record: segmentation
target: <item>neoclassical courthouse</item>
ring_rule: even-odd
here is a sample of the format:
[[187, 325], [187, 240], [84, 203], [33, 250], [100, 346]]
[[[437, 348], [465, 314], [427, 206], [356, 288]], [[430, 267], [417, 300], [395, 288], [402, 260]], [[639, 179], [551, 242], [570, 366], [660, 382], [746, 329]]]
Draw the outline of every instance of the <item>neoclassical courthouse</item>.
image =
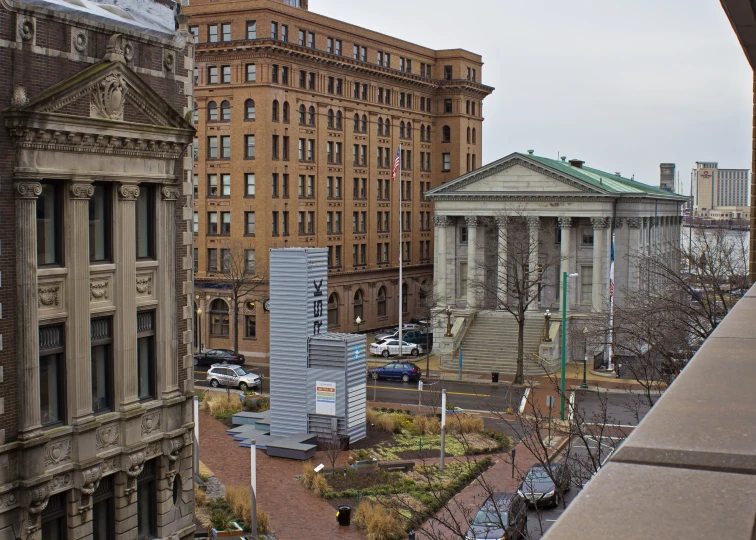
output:
[[[679, 243], [681, 231], [681, 207], [686, 198], [637, 181], [589, 167], [579, 160], [551, 159], [529, 153], [514, 153], [433, 189], [428, 195], [435, 203], [435, 260], [434, 293], [441, 310], [451, 306], [456, 329], [464, 327], [455, 319], [477, 317], [462, 346], [474, 351], [475, 325], [496, 312], [496, 302], [486, 297], [485, 291], [505, 289], [507, 271], [512, 271], [507, 249], [507, 230], [516, 218], [527, 224], [530, 242], [538, 242], [538, 250], [529, 250], [530, 267], [543, 267], [540, 296], [530, 309], [559, 311], [561, 305], [560, 284], [562, 272], [579, 274], [568, 285], [568, 310], [576, 316], [605, 310], [608, 304], [611, 237], [615, 234], [615, 298], [618, 302], [625, 287], [638, 287], [640, 276], [631, 260], [634, 253], [660, 253], [671, 257], [671, 247]], [[446, 314], [436, 316], [435, 337], [442, 351], [458, 347], [457, 336], [446, 337]], [[476, 359], [473, 354], [468, 367], [473, 368]]]

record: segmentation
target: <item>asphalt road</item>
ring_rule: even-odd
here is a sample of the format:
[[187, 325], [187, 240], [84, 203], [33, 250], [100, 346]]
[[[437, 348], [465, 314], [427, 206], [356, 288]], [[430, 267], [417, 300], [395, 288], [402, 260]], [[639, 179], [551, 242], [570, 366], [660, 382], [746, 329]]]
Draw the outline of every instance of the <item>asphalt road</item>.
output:
[[[575, 391], [575, 406], [578, 411], [578, 416], [583, 422], [604, 423], [618, 424], [622, 426], [637, 426], [639, 422], [651, 409], [644, 395], [614, 392], [604, 392], [600, 394], [595, 391]], [[654, 398], [654, 404], [658, 398], [658, 396]]]

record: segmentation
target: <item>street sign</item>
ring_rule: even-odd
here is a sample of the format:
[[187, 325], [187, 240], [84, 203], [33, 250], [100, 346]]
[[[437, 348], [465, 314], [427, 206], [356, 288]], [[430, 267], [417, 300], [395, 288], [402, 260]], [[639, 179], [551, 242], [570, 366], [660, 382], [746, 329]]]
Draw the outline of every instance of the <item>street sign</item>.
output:
[[546, 397], [546, 402], [549, 409], [553, 408], [554, 402], [554, 397], [550, 395]]

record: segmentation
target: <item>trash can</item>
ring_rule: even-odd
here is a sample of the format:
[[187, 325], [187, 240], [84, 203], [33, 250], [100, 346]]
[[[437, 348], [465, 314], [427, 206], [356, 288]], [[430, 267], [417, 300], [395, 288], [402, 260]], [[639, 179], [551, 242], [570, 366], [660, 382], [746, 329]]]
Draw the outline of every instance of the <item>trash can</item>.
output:
[[414, 530], [410, 530], [408, 533], [408, 540], [416, 540], [416, 534]]
[[338, 507], [337, 512], [337, 521], [340, 526], [349, 526], [351, 521], [351, 513], [352, 507], [347, 505], [343, 505]]
[[492, 383], [498, 383], [499, 381], [499, 372], [493, 372], [492, 371], [491, 376]]

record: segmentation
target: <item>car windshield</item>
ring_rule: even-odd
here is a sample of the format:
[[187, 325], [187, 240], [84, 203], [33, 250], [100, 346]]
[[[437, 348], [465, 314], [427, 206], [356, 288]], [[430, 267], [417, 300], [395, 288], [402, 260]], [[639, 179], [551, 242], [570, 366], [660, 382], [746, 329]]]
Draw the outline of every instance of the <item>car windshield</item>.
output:
[[505, 524], [507, 517], [506, 511], [499, 513], [495, 511], [485, 510], [479, 510], [474, 519], [472, 524], [479, 526], [502, 527], [504, 522]]
[[249, 373], [243, 368], [241, 367], [237, 367], [232, 369], [232, 371], [238, 376], [243, 376]]
[[551, 480], [551, 478], [546, 470], [547, 469], [531, 469], [528, 473], [526, 477], [526, 481], [536, 482], [547, 481]]

